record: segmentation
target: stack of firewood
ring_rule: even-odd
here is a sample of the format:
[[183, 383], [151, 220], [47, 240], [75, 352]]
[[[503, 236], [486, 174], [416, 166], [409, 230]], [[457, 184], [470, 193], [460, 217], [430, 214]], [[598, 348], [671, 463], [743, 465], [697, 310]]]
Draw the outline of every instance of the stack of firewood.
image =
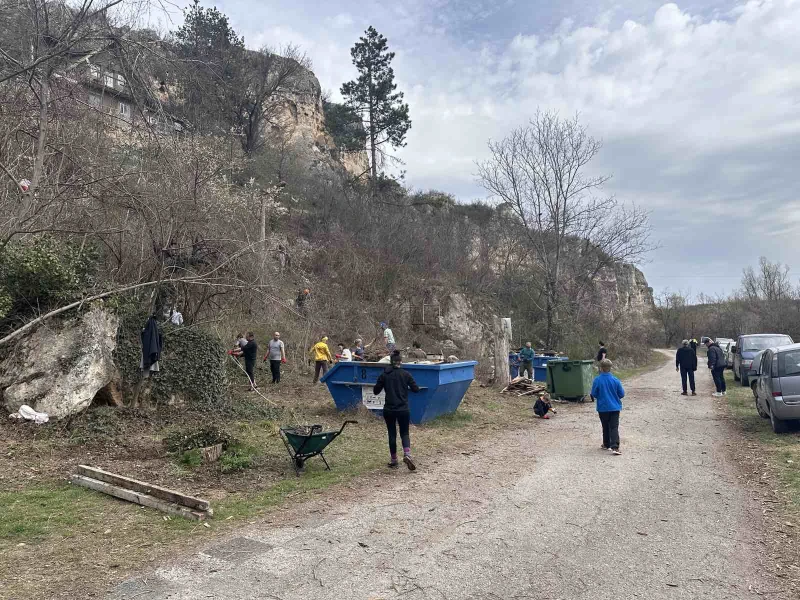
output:
[[506, 393], [513, 394], [517, 396], [526, 396], [540, 393], [546, 391], [546, 386], [540, 382], [535, 382], [531, 379], [523, 377], [517, 377], [512, 380], [509, 385], [502, 390], [501, 393]]

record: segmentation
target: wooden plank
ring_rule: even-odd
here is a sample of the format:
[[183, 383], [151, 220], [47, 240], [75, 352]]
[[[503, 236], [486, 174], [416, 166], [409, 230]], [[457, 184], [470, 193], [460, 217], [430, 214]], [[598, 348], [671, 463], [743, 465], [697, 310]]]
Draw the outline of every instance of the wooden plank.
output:
[[179, 492], [105, 471], [85, 465], [78, 465], [77, 474], [124, 488], [172, 503], [203, 511], [211, 511], [210, 502], [205, 500], [186, 495]]
[[71, 483], [100, 492], [134, 503], [193, 520], [204, 520], [210, 515], [204, 511], [195, 511], [183, 506], [173, 503], [169, 503], [146, 494], [136, 492], [114, 485], [88, 477], [76, 474], [71, 476]]

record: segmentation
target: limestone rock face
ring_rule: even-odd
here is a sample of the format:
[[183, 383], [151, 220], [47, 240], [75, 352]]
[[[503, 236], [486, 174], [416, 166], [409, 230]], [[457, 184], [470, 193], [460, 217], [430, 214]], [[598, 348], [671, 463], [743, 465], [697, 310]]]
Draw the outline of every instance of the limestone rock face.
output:
[[270, 133], [281, 136], [288, 142], [310, 167], [323, 172], [332, 172], [342, 167], [352, 176], [359, 176], [367, 171], [368, 161], [366, 152], [350, 153], [341, 153], [325, 126], [325, 118], [320, 84], [313, 72], [306, 70], [296, 83], [294, 92], [285, 101], [280, 112], [275, 121], [274, 130]]
[[46, 323], [21, 340], [0, 364], [0, 397], [5, 408], [12, 413], [25, 403], [38, 411], [47, 413], [53, 419], [61, 419], [85, 410], [100, 392], [108, 400], [119, 401], [119, 374], [112, 357], [119, 321], [117, 317], [101, 308], [94, 308], [80, 316], [58, 324]]

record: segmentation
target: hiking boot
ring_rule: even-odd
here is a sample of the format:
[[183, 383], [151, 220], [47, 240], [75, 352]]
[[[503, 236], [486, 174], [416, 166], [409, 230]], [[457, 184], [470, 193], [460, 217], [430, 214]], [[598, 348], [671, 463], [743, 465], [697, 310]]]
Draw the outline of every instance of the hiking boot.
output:
[[396, 469], [399, 467], [399, 463], [395, 460], [396, 461], [391, 461], [387, 464], [388, 468], [392, 469]]
[[416, 466], [411, 457], [409, 454], [405, 454], [403, 458], [403, 461], [411, 472], [416, 470]]

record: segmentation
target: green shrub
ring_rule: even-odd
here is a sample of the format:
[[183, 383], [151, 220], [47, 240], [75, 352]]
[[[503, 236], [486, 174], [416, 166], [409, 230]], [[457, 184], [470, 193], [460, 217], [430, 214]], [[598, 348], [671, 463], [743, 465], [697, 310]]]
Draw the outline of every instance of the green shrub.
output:
[[179, 430], [172, 432], [165, 437], [163, 442], [169, 452], [186, 452], [190, 450], [212, 446], [222, 443], [224, 450], [235, 444], [236, 440], [226, 431], [215, 426], [211, 425], [197, 429], [189, 430]]
[[201, 465], [203, 461], [202, 453], [199, 448], [197, 448], [184, 452], [180, 453], [179, 460], [180, 464], [190, 468], [195, 468]]
[[227, 451], [223, 453], [220, 459], [220, 464], [221, 472], [226, 473], [234, 472], [246, 469], [252, 467], [255, 463], [256, 458], [259, 452], [255, 447], [238, 444], [233, 444]]
[[39, 236], [29, 240], [9, 242], [0, 255], [0, 316], [7, 316], [14, 311], [24, 314], [58, 305], [78, 298], [93, 285], [98, 266], [99, 253], [93, 245], [81, 245], [56, 239], [49, 236]]

